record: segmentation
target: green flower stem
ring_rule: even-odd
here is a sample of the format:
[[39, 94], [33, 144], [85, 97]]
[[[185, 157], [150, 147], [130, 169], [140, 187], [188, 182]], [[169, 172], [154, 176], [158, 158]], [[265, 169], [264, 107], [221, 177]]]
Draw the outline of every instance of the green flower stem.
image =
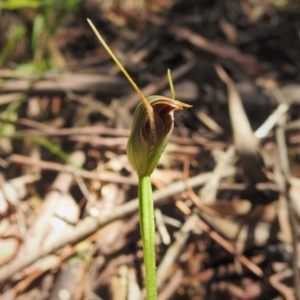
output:
[[156, 272], [155, 255], [155, 234], [154, 215], [154, 211], [152, 195], [152, 188], [150, 178], [150, 176], [139, 176], [139, 184], [138, 189], [139, 197], [140, 219], [141, 234], [142, 238], [144, 254], [145, 273], [146, 281], [146, 290], [147, 300], [157, 300]]

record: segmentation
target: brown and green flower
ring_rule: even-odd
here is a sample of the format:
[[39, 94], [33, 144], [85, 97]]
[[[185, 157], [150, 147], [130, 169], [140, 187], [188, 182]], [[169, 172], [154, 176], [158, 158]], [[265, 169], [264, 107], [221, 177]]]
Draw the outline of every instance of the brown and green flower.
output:
[[[145, 97], [153, 109], [153, 113], [150, 117], [143, 103], [141, 103], [137, 106], [134, 117], [131, 133], [127, 145], [127, 155], [130, 163], [139, 176], [150, 176], [157, 164], [166, 146], [174, 125], [174, 110], [181, 110], [185, 107], [190, 107], [190, 105], [166, 97], [154, 95], [154, 96]], [[151, 121], [150, 118], [154, 118]]]

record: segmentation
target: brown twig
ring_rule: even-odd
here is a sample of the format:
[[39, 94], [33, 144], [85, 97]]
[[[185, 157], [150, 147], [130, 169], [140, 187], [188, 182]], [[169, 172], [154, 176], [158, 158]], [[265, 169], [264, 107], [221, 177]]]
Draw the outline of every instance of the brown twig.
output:
[[295, 290], [296, 299], [300, 300], [300, 286], [299, 284], [300, 280], [300, 276], [298, 264], [299, 259], [298, 250], [298, 241], [297, 218], [293, 206], [290, 193], [290, 172], [288, 158], [287, 148], [285, 140], [285, 134], [284, 130], [285, 122], [285, 118], [283, 117], [279, 120], [278, 125], [279, 125], [276, 131], [276, 135], [278, 147], [279, 159], [281, 169], [283, 178], [284, 178], [282, 186], [282, 194], [286, 197], [287, 201], [287, 206], [289, 220], [291, 231], [293, 251], [292, 261], [293, 269], [293, 278]]
[[[25, 259], [27, 254], [40, 248], [43, 243], [46, 237], [49, 234], [50, 220], [52, 218], [59, 203], [62, 199], [62, 196], [67, 193], [74, 179], [73, 175], [69, 173], [60, 172], [57, 176], [50, 190], [47, 194], [43, 202], [40, 213], [34, 224], [30, 228], [26, 236], [26, 238], [22, 252], [19, 253], [22, 258], [23, 254]], [[83, 164], [85, 160], [85, 156], [82, 151], [78, 151], [70, 154], [70, 159], [74, 160], [79, 166]]]
[[[208, 206], [203, 203], [202, 201], [195, 193], [188, 183], [189, 173], [189, 166], [186, 162], [184, 165], [184, 181], [186, 185], [186, 188], [188, 195], [195, 205], [199, 208], [201, 212], [204, 212], [214, 216], [214, 215], [223, 216], [223, 215], [212, 209]], [[206, 187], [207, 183], [211, 182], [211, 179], [215, 177], [215, 173], [213, 170], [212, 175], [208, 181], [207, 181], [205, 185]], [[220, 179], [221, 177], [221, 172], [220, 174]], [[216, 188], [217, 190], [217, 185]]]
[[291, 288], [288, 287], [280, 282], [281, 281], [292, 276], [293, 276], [293, 270], [289, 268], [282, 271], [273, 275], [269, 278], [270, 284], [276, 289], [284, 296], [286, 300], [295, 300], [295, 297], [291, 289]]
[[222, 155], [219, 159], [213, 171], [213, 175], [210, 179], [201, 190], [200, 195], [203, 200], [204, 204], [210, 204], [214, 202], [215, 202], [219, 184], [220, 184], [221, 174], [224, 169], [233, 165], [235, 156], [235, 148], [232, 144]]
[[172, 276], [170, 279], [170, 281], [165, 285], [163, 289], [159, 294], [159, 299], [161, 300], [165, 300], [172, 299], [172, 297], [180, 285], [182, 280], [184, 276], [182, 269], [178, 269]]
[[185, 28], [172, 26], [169, 30], [171, 34], [179, 38], [186, 40], [197, 47], [201, 49], [214, 54], [222, 58], [226, 58], [231, 60], [237, 63], [245, 68], [247, 72], [251, 74], [256, 75], [260, 73], [263, 69], [261, 65], [257, 63], [253, 57], [249, 55], [243, 53], [236, 48], [224, 45], [219, 45]]
[[37, 166], [42, 169], [68, 173], [88, 179], [98, 180], [106, 182], [111, 182], [123, 184], [137, 185], [137, 179], [128, 177], [121, 176], [111, 172], [111, 173], [106, 172], [103, 174], [97, 174], [96, 172], [84, 171], [73, 167], [69, 165], [64, 165], [57, 163], [44, 161], [33, 159], [29, 157], [16, 154], [12, 154], [9, 158], [10, 162], [16, 163], [17, 164], [33, 166]]
[[41, 128], [40, 123], [35, 122], [31, 120], [23, 119], [19, 119], [17, 123], [20, 124], [36, 128], [38, 129], [32, 129], [22, 130], [16, 131], [16, 134], [25, 134], [39, 136], [58, 136], [81, 135], [108, 135], [115, 136], [128, 137], [130, 132], [130, 131], [125, 129], [111, 128], [96, 126], [79, 127], [67, 128], [55, 128], [51, 127], [47, 128]]
[[5, 93], [14, 93], [26, 91], [30, 87], [32, 92], [62, 92], [66, 91], [83, 92], [99, 91], [104, 92], [124, 93], [127, 89], [125, 82], [119, 78], [106, 75], [80, 74], [61, 74], [59, 75], [47, 75], [39, 80], [32, 84], [31, 80], [15, 80], [2, 84], [0, 88], [0, 94]]
[[187, 239], [189, 236], [191, 231], [196, 225], [196, 221], [198, 220], [198, 216], [195, 214], [191, 214], [187, 219], [176, 236], [176, 240], [174, 242], [168, 249], [160, 263], [160, 264], [157, 270], [157, 278], [158, 288], [162, 286], [162, 285], [168, 277], [169, 275], [170, 269], [177, 258], [182, 248], [185, 244]]
[[[4, 281], [11, 277], [11, 276], [25, 267], [31, 264], [40, 258], [61, 248], [69, 244], [74, 244], [86, 238], [97, 231], [101, 227], [113, 221], [126, 216], [135, 212], [138, 210], [138, 199], [133, 199], [127, 203], [115, 208], [109, 213], [101, 218], [87, 217], [74, 228], [73, 232], [54, 241], [51, 245], [41, 246], [24, 255], [18, 257], [0, 268], [0, 282]], [[153, 200], [156, 205], [163, 202], [166, 198], [178, 193], [185, 191], [185, 186], [184, 182], [175, 182], [163, 190], [158, 190], [153, 193]], [[196, 187], [205, 183], [211, 175], [211, 173], [204, 173], [189, 179], [189, 183], [191, 187]], [[234, 169], [227, 169], [223, 174], [224, 177], [230, 176], [236, 173]]]
[[215, 241], [219, 244], [230, 253], [236, 257], [240, 262], [255, 274], [259, 277], [263, 277], [263, 273], [261, 269], [255, 264], [242, 254], [236, 251], [236, 250], [231, 244], [215, 231], [210, 228], [204, 221], [199, 218], [198, 222], [198, 226], [204, 231]]

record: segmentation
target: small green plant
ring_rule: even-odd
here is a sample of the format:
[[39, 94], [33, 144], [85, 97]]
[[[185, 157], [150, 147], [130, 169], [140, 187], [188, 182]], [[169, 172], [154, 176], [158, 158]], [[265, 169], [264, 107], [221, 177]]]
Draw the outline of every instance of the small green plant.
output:
[[[22, 74], [26, 74], [26, 76], [29, 80], [28, 88], [25, 89], [20, 97], [16, 98], [13, 103], [5, 104], [0, 104], [0, 154], [9, 154], [12, 150], [11, 139], [17, 139], [30, 140], [43, 146], [64, 160], [68, 162], [68, 155], [51, 142], [39, 137], [34, 137], [26, 135], [20, 136], [15, 135], [15, 126], [14, 122], [18, 120], [18, 112], [23, 102], [27, 101], [29, 92], [33, 84], [45, 70], [58, 68], [51, 58], [51, 49], [53, 49], [53, 38], [56, 31], [61, 24], [61, 22], [77, 8], [79, 1], [75, 0], [58, 1], [54, 0], [36, 1], [38, 0], [0, 0], [0, 20], [2, 12], [7, 11], [16, 11], [10, 15], [19, 16], [16, 28], [13, 21], [12, 26], [7, 26], [12, 29], [7, 32], [2, 32], [3, 37], [3, 46], [0, 50], [0, 67], [5, 66], [15, 67], [15, 71]], [[9, 59], [15, 48], [25, 38], [31, 35], [31, 47], [33, 55], [32, 60], [21, 64], [12, 64]], [[34, 15], [32, 26], [32, 31], [28, 32], [29, 28], [28, 23], [31, 19], [31, 15]]]
[[[33, 54], [33, 58], [32, 60], [17, 66], [16, 71], [27, 74], [39, 74], [50, 69], [54, 69], [58, 67], [55, 63], [57, 60], [50, 59], [53, 57], [53, 49], [57, 48], [55, 41], [53, 39], [55, 33], [65, 18], [75, 11], [78, 6], [79, 0], [68, 0], [64, 1], [48, 0], [41, 1], [31, 0], [0, 0], [0, 15], [3, 10], [12, 11], [16, 11], [22, 24], [7, 38], [7, 41], [0, 53], [0, 66], [2, 66], [8, 59], [19, 41], [26, 35], [31, 36], [31, 49]], [[25, 10], [28, 10], [35, 14], [32, 26], [32, 32], [28, 32], [26, 24], [27, 15]]]
[[88, 22], [99, 40], [115, 62], [141, 98], [141, 102], [137, 107], [135, 111], [131, 133], [127, 145], [127, 154], [129, 162], [137, 173], [139, 180], [138, 192], [139, 198], [140, 224], [143, 247], [146, 279], [146, 292], [148, 300], [157, 300], [155, 252], [155, 230], [151, 182], [150, 177], [156, 166], [166, 146], [174, 124], [174, 110], [183, 110], [183, 107], [190, 107], [190, 106], [174, 99], [174, 91], [171, 79], [170, 72], [168, 73], [172, 94], [172, 99], [166, 97], [154, 95], [154, 96], [145, 97], [106, 43], [101, 36], [90, 20]]

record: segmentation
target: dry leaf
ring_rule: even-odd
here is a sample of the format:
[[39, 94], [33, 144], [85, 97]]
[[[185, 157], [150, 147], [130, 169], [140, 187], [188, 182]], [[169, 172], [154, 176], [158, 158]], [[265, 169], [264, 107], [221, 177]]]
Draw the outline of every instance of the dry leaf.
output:
[[12, 238], [8, 238], [2, 239], [0, 241], [0, 265], [2, 265], [6, 263], [12, 259], [15, 255], [18, 249], [20, 242], [18, 239], [14, 238], [10, 237]]
[[260, 147], [258, 142], [253, 132], [244, 109], [242, 103], [240, 96], [233, 82], [222, 68], [220, 65], [216, 65], [215, 68], [217, 73], [222, 81], [227, 85], [228, 93], [229, 110], [231, 122], [236, 150], [239, 155], [242, 166], [245, 173], [251, 181], [255, 183], [269, 181], [263, 170], [265, 166], [262, 156]]

